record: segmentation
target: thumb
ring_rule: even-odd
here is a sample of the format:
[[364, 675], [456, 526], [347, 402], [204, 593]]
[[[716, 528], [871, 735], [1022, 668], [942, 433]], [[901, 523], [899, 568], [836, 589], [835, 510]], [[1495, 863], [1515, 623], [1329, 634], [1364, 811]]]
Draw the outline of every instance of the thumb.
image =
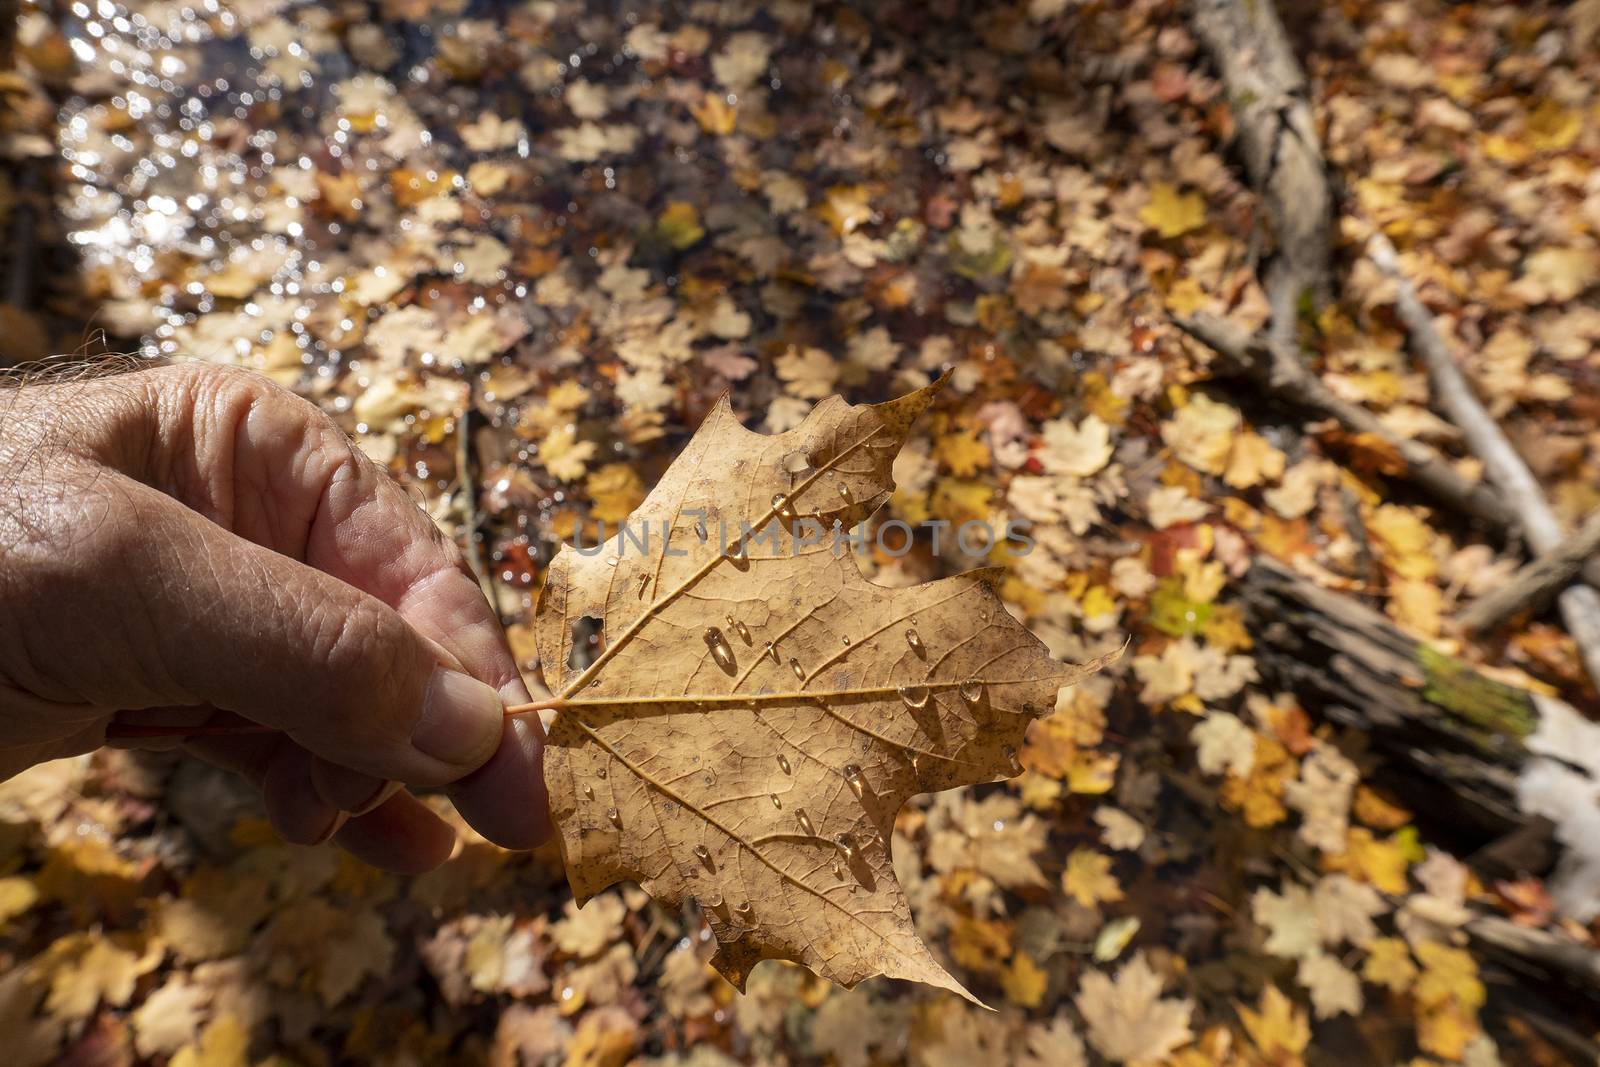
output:
[[494, 688], [462, 672], [453, 656], [423, 636], [384, 602], [316, 569], [234, 535], [152, 488], [119, 478], [133, 523], [110, 521], [101, 528], [132, 525], [112, 549], [117, 566], [95, 568], [119, 576], [118, 589], [101, 589], [102, 597], [138, 606], [142, 617], [119, 680], [99, 670], [101, 693], [85, 693], [90, 700], [130, 708], [175, 703], [204, 703], [280, 729], [315, 755], [374, 776], [428, 787], [455, 781], [493, 755], [504, 731], [503, 703]]

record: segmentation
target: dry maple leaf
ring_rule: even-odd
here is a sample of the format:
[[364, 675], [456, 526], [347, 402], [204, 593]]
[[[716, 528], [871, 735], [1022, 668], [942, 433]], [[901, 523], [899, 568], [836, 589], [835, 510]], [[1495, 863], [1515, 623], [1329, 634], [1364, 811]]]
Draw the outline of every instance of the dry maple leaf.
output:
[[[920, 981], [970, 996], [919, 940], [890, 861], [889, 841], [897, 811], [913, 794], [997, 780], [1020, 772], [1015, 756], [1031, 718], [1054, 707], [1057, 691], [1098, 668], [1063, 666], [1008, 612], [992, 588], [994, 572], [973, 572], [910, 588], [883, 589], [863, 577], [845, 545], [820, 531], [854, 527], [890, 498], [890, 468], [914, 419], [928, 406], [943, 381], [882, 405], [855, 406], [831, 396], [786, 434], [764, 436], [742, 426], [724, 397], [618, 535], [592, 554], [567, 546], [552, 562], [534, 622], [555, 709], [545, 766], [569, 882], [580, 903], [618, 881], [633, 880], [665, 905], [699, 902], [720, 945], [712, 965], [741, 990], [753, 965], [768, 957], [797, 961], [848, 987], [877, 973]], [[576, 622], [597, 619], [601, 650], [587, 668], [570, 667]]]

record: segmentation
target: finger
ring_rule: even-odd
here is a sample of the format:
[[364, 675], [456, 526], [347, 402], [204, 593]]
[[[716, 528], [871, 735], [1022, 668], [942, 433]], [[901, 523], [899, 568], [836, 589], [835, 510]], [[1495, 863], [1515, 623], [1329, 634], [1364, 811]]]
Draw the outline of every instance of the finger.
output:
[[313, 785], [311, 777], [311, 754], [284, 738], [269, 762], [263, 785], [263, 795], [269, 820], [280, 836], [291, 844], [318, 845], [332, 836], [349, 816], [321, 797]]
[[[168, 454], [193, 457], [194, 479], [168, 477], [163, 487], [196, 508], [227, 516], [234, 530], [245, 538], [297, 558], [387, 604], [423, 636], [449, 651], [464, 672], [491, 685], [506, 702], [523, 703], [530, 699], [499, 622], [457, 549], [394, 481], [374, 466], [328, 418], [307, 402], [257, 376], [181, 368], [150, 402], [159, 415], [152, 433]], [[484, 774], [467, 777], [452, 793], [475, 828], [507, 848], [539, 843], [548, 832], [549, 820], [542, 771], [542, 729], [506, 726]], [[232, 470], [232, 487], [218, 485], [205, 472]], [[175, 391], [185, 398], [181, 404], [170, 400]]]
[[101, 488], [121, 498], [110, 517], [87, 536], [105, 562], [93, 569], [99, 581], [64, 583], [58, 594], [84, 601], [69, 607], [68, 617], [104, 617], [109, 611], [121, 642], [77, 650], [73, 684], [80, 700], [133, 707], [204, 702], [286, 731], [303, 747], [331, 761], [380, 778], [432, 786], [454, 781], [494, 756], [504, 730], [503, 706], [494, 688], [439, 663], [450, 658], [384, 603], [342, 581], [229, 533], [154, 489], [108, 474], [117, 484]]
[[374, 809], [400, 789], [400, 783], [364, 774], [315, 756], [312, 761], [311, 778], [317, 792], [327, 803], [340, 810], [359, 816]]
[[450, 857], [455, 845], [455, 832], [427, 807], [408, 793], [399, 792], [367, 815], [349, 820], [335, 835], [335, 841], [357, 858], [378, 867], [404, 874], [420, 874], [437, 867]]
[[549, 837], [551, 826], [542, 762], [544, 729], [535, 717], [521, 716], [509, 719], [499, 748], [482, 767], [448, 788], [447, 792], [458, 811], [481, 835], [504, 848], [533, 849]]

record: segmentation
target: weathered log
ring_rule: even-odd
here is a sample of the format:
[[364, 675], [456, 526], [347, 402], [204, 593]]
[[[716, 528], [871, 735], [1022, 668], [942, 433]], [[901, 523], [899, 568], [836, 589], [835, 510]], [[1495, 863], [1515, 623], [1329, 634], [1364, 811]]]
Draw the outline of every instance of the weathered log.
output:
[[[1262, 676], [1292, 692], [1315, 715], [1365, 734], [1374, 751], [1409, 773], [1390, 776], [1409, 796], [1430, 828], [1478, 849], [1512, 837], [1523, 845], [1544, 841], [1557, 852], [1550, 885], [1564, 912], [1584, 920], [1600, 911], [1600, 730], [1563, 701], [1493, 679], [1471, 665], [1405, 633], [1379, 613], [1352, 598], [1322, 588], [1273, 561], [1257, 561], [1241, 585]], [[1518, 869], [1538, 873], [1540, 848], [1503, 859], [1507, 875]]]

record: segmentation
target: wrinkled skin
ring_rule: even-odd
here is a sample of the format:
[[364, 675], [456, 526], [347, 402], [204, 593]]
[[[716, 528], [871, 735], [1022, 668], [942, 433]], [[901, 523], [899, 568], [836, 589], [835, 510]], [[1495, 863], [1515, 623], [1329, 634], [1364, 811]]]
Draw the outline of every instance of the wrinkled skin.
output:
[[279, 834], [296, 843], [333, 839], [362, 859], [400, 871], [425, 871], [446, 859], [454, 843], [451, 829], [402, 786], [445, 787], [461, 815], [488, 838], [508, 847], [529, 848], [548, 836], [549, 820], [541, 767], [543, 732], [535, 717], [505, 718], [501, 704], [529, 701], [503, 632], [456, 550], [400, 487], [375, 466], [314, 406], [254, 374], [211, 366], [186, 364], [100, 378], [0, 388], [0, 779], [43, 761], [102, 745], [108, 724], [262, 723], [274, 732], [188, 739], [189, 749], [254, 781]]

